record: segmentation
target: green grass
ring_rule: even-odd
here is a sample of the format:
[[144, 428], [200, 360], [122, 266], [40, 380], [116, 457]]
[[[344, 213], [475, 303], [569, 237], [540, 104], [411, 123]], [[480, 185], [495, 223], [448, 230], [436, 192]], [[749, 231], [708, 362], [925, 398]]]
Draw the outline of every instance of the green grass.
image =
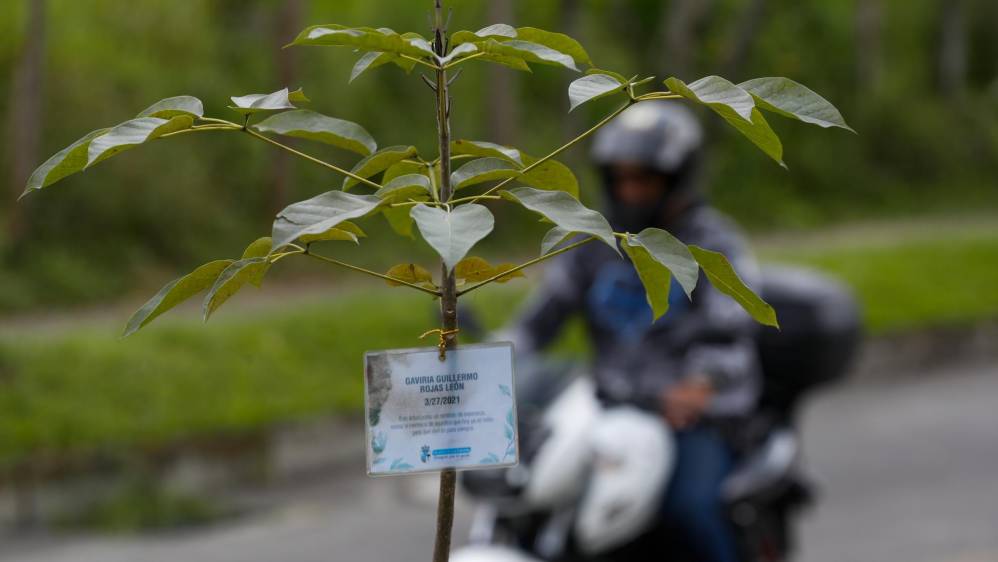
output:
[[[352, 289], [330, 298], [294, 297], [286, 304], [224, 309], [206, 326], [183, 314], [166, 317], [126, 341], [117, 339], [118, 328], [99, 323], [66, 329], [4, 331], [0, 339], [0, 467], [37, 454], [70, 455], [152, 448], [197, 436], [235, 434], [253, 431], [278, 423], [326, 414], [359, 411], [362, 403], [362, 354], [364, 350], [425, 345], [416, 336], [434, 325], [435, 303], [425, 296], [378, 285], [368, 290]], [[859, 233], [851, 243], [822, 242], [812, 251], [797, 243], [766, 243], [762, 252], [763, 259], [813, 266], [849, 282], [860, 296], [871, 333], [895, 332], [939, 325], [964, 324], [998, 316], [998, 235], [992, 227], [936, 240], [937, 228], [892, 237]], [[467, 299], [493, 329], [502, 324], [523, 297], [529, 285], [519, 282], [478, 291]], [[579, 350], [581, 338], [576, 328], [571, 346]]]
[[[362, 354], [364, 350], [427, 345], [416, 337], [434, 324], [435, 302], [426, 296], [380, 286], [369, 291], [352, 290], [338, 299], [298, 301], [291, 307], [267, 307], [257, 311], [224, 310], [206, 327], [192, 319], [164, 321], [125, 340], [118, 339], [116, 330], [106, 327], [45, 335], [3, 336], [0, 343], [0, 467], [32, 452], [68, 454], [85, 453], [98, 448], [106, 452], [137, 445], [145, 447], [205, 434], [237, 433], [317, 414], [359, 410], [362, 402]], [[523, 292], [503, 287], [471, 297], [491, 319], [512, 308]]]
[[867, 331], [873, 335], [943, 326], [965, 325], [998, 317], [998, 222], [987, 225], [973, 225], [948, 234], [954, 227], [950, 225], [928, 225], [897, 236], [875, 231], [861, 232], [858, 239], [842, 244], [832, 241], [819, 244], [817, 248], [767, 248], [761, 254], [763, 261], [802, 265], [820, 270], [844, 281], [854, 289], [862, 305]]

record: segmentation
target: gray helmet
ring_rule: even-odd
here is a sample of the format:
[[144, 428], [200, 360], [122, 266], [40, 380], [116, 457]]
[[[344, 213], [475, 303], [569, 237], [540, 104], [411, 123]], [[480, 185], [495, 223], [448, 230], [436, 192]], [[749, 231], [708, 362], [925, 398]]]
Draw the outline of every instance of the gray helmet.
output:
[[[703, 131], [696, 118], [686, 107], [674, 102], [658, 100], [642, 102], [628, 109], [598, 133], [592, 147], [592, 157], [602, 172], [603, 188], [606, 195], [606, 216], [615, 228], [629, 232], [638, 232], [648, 227], [667, 227], [667, 210], [671, 208], [689, 208], [697, 203], [702, 196], [698, 188], [703, 136]], [[613, 164], [638, 164], [663, 175], [665, 188], [655, 204], [632, 205], [616, 199], [614, 187]]]
[[703, 131], [695, 116], [684, 106], [674, 102], [657, 100], [638, 103], [625, 111], [617, 118], [597, 133], [590, 154], [597, 165], [606, 166], [618, 163], [638, 163], [667, 175], [677, 174], [686, 167], [688, 163], [698, 155], [703, 142]]

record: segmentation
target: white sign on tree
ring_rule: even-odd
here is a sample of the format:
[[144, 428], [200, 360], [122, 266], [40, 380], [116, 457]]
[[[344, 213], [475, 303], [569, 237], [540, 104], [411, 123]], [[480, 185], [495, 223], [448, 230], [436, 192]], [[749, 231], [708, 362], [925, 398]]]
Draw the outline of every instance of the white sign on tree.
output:
[[437, 348], [427, 348], [370, 352], [365, 355], [365, 401], [368, 474], [378, 476], [456, 469], [491, 468], [515, 465], [518, 459], [512, 346], [509, 342], [465, 346], [448, 352], [442, 361]]

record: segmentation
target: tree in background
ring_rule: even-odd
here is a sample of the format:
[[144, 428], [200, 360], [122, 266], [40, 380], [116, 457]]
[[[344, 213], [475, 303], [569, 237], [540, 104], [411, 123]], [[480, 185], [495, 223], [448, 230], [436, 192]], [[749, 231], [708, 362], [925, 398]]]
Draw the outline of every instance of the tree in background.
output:
[[[42, 121], [42, 109], [45, 48], [45, 0], [24, 0], [28, 13], [27, 33], [17, 59], [10, 96], [10, 108], [8, 156], [10, 164], [9, 184], [15, 191], [28, 179], [40, 155], [40, 125]], [[16, 205], [9, 205], [7, 215], [7, 244], [15, 246], [20, 242], [26, 229], [25, 218]], [[16, 191], [5, 193], [5, 199], [12, 201], [18, 196]]]

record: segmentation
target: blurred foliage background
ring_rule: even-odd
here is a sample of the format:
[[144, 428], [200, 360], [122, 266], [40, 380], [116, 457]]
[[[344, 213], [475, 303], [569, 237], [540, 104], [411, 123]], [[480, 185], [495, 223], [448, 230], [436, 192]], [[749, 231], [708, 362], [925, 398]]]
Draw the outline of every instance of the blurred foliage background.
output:
[[[362, 123], [383, 146], [415, 143], [426, 156], [435, 153], [434, 100], [419, 79], [387, 65], [346, 84], [356, 55], [341, 49], [281, 49], [302, 27], [317, 23], [384, 26], [427, 33], [429, 0], [87, 0], [6, 0], [0, 3], [0, 116], [4, 141], [0, 164], [0, 481], [28, 491], [37, 482], [125, 457], [122, 492], [85, 517], [118, 528], [206, 518], [204, 509], [146, 489], [173, 452], [205, 439], [262, 434], [283, 422], [361, 409], [359, 358], [364, 349], [413, 346], [416, 335], [433, 323], [432, 303], [424, 297], [359, 283], [341, 273], [285, 262], [266, 281], [270, 292], [260, 305], [227, 311], [206, 328], [182, 313], [122, 343], [116, 337], [131, 308], [167, 281], [209, 259], [238, 256], [247, 242], [268, 233], [274, 213], [286, 204], [339, 186], [340, 178], [239, 135], [193, 135], [155, 142], [15, 203], [31, 171], [49, 156], [91, 130], [124, 121], [158, 99], [186, 93], [204, 99], [209, 115], [228, 117], [228, 96], [303, 87], [316, 111]], [[501, 22], [560, 30], [580, 38], [600, 68], [690, 80], [714, 73], [739, 81], [758, 76], [786, 75], [808, 85], [836, 104], [859, 134], [819, 130], [776, 118], [769, 120], [784, 141], [786, 172], [711, 115], [705, 115], [711, 148], [707, 183], [715, 203], [754, 232], [764, 260], [805, 264], [843, 278], [857, 290], [872, 334], [977, 322], [998, 317], [998, 213], [998, 3], [988, 0], [452, 0], [454, 30]], [[532, 75], [470, 63], [455, 84], [454, 137], [514, 144], [541, 155], [588, 127], [618, 102], [604, 99], [569, 114], [565, 88], [573, 76], [561, 70], [538, 66]], [[376, 217], [361, 224], [372, 235], [359, 246], [336, 245], [340, 258], [382, 268], [406, 257], [429, 265], [436, 260], [424, 244], [396, 236]], [[543, 226], [497, 205], [499, 230], [479, 251], [506, 260], [535, 255]], [[529, 285], [509, 285], [469, 296], [491, 328], [506, 320]], [[564, 155], [580, 176], [585, 202], [598, 206], [600, 191], [582, 148]], [[349, 168], [354, 162], [323, 144], [297, 145]], [[563, 345], [578, 354], [582, 342], [577, 325]], [[87, 305], [81, 314], [63, 314], [72, 305]]]
[[[235, 135], [181, 137], [137, 150], [14, 204], [28, 174], [49, 156], [88, 131], [122, 121], [160, 98], [187, 93], [204, 99], [209, 113], [227, 117], [228, 96], [302, 86], [318, 111], [364, 124], [383, 146], [413, 142], [426, 154], [434, 153], [432, 99], [418, 78], [386, 66], [346, 84], [355, 54], [339, 49], [280, 48], [307, 24], [333, 22], [427, 32], [428, 2], [373, 0], [143, 0], [140, 6], [118, 0], [9, 0], [0, 4], [0, 107], [5, 132], [0, 207], [0, 311], [88, 301], [147, 291], [175, 273], [212, 258], [236, 254], [250, 240], [267, 233], [273, 213], [288, 203], [326, 190], [339, 181], [322, 170]], [[784, 141], [790, 172], [784, 172], [716, 119], [709, 119], [713, 151], [708, 182], [716, 204], [755, 231], [811, 227], [848, 219], [998, 208], [998, 35], [998, 4], [990, 0], [530, 0], [454, 0], [452, 29], [475, 28], [497, 21], [561, 30], [580, 38], [599, 66], [628, 74], [676, 75], [687, 80], [718, 73], [737, 82], [755, 76], [784, 75], [802, 81], [838, 105], [859, 136], [838, 131], [822, 132], [778, 119], [770, 120]], [[540, 66], [531, 76], [470, 64], [455, 87], [454, 136], [517, 144], [540, 155], [600, 117], [614, 101], [566, 114], [569, 73]], [[566, 157], [576, 167], [590, 203], [599, 195], [582, 149]], [[536, 229], [525, 228], [503, 248], [525, 255], [536, 251]], [[385, 230], [386, 239], [365, 249], [371, 260], [402, 244]], [[348, 166], [353, 163], [320, 145], [307, 148]]]

